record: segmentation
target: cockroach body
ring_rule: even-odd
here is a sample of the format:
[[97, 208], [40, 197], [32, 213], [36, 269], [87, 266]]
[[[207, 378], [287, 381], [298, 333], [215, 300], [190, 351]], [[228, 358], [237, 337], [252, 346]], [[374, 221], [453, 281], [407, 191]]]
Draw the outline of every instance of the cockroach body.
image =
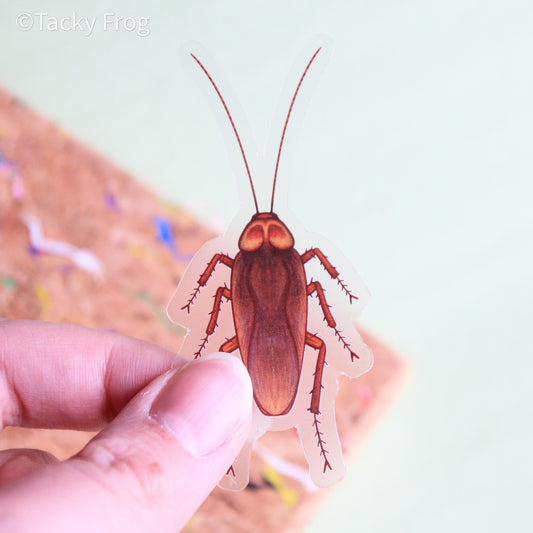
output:
[[316, 257], [332, 279], [336, 280], [351, 302], [356, 298], [339, 278], [339, 273], [319, 248], [312, 248], [301, 254], [296, 251], [294, 236], [273, 210], [277, 172], [285, 133], [294, 102], [307, 71], [319, 52], [319, 48], [308, 63], [295, 92], [286, 119], [277, 157], [270, 212], [259, 212], [252, 180], [245, 154], [233, 120], [221, 94], [210, 75], [195, 55], [191, 55], [207, 76], [215, 89], [225, 109], [238, 141], [251, 185], [256, 211], [240, 236], [238, 243], [239, 251], [234, 258], [222, 253], [215, 254], [208, 263], [187, 303], [181, 308], [189, 312], [201, 288], [205, 286], [218, 264], [222, 263], [231, 269], [230, 286], [218, 287], [206, 333], [195, 355], [199, 358], [216, 328], [223, 299], [231, 302], [235, 334], [220, 346], [220, 351], [231, 353], [238, 349], [251, 378], [256, 405], [265, 416], [274, 417], [289, 414], [297, 396], [306, 345], [318, 351], [309, 410], [314, 416], [317, 437], [324, 463], [324, 471], [331, 468], [318, 423], [323, 372], [326, 359], [326, 344], [320, 337], [308, 331], [308, 297], [316, 294], [326, 322], [349, 353], [352, 361], [359, 358], [341, 334], [328, 305], [322, 285], [317, 281], [307, 281], [305, 263]]
[[233, 291], [232, 305], [236, 335], [241, 350], [241, 356], [251, 376], [256, 404], [264, 414], [271, 417], [288, 413], [294, 402], [298, 388], [303, 359], [307, 321], [307, 285], [304, 267], [300, 256], [294, 248], [294, 239], [289, 230], [274, 213], [260, 213], [254, 215], [239, 239], [239, 252], [235, 258], [231, 280]]

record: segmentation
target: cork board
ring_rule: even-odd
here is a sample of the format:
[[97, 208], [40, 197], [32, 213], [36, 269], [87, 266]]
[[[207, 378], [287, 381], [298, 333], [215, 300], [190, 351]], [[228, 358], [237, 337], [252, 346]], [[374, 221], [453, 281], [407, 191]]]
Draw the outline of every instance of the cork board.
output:
[[[48, 320], [110, 330], [159, 344], [175, 352], [181, 344], [185, 331], [167, 320], [164, 309], [192, 255], [213, 234], [184, 210], [161, 200], [126, 173], [81, 144], [62, 129], [41, 117], [4, 90], [0, 89], [0, 317]], [[184, 529], [193, 532], [279, 532], [299, 530], [311, 519], [319, 501], [327, 496], [329, 490], [313, 490], [305, 478], [306, 463], [294, 430], [264, 435], [252, 456], [250, 484], [242, 493], [229, 493], [216, 488]], [[338, 428], [345, 457], [349, 463], [369, 430], [393, 399], [406, 377], [408, 367], [403, 359], [374, 337], [362, 331], [363, 339], [374, 350], [375, 364], [371, 372], [356, 380], [342, 379], [336, 404]], [[8, 427], [0, 435], [0, 448], [25, 447], [45, 449], [63, 460], [76, 453], [93, 435], [86, 432]]]

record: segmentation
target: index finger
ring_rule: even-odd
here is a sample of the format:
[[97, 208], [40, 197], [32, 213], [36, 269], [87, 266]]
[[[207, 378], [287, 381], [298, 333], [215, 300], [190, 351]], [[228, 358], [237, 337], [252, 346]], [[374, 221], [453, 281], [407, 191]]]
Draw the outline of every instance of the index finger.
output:
[[0, 428], [9, 425], [36, 427], [94, 430], [99, 428], [114, 417], [134, 395], [156, 377], [172, 367], [183, 365], [184, 361], [173, 353], [150, 343], [110, 332], [63, 324], [20, 320], [0, 320]]

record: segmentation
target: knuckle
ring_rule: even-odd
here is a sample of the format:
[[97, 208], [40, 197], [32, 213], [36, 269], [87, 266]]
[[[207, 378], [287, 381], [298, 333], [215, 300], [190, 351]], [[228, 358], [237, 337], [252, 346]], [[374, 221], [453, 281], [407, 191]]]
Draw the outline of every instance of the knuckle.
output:
[[84, 465], [84, 471], [94, 480], [112, 492], [125, 491], [131, 496], [144, 501], [148, 500], [157, 501], [164, 495], [166, 488], [164, 469], [163, 451], [154, 444], [146, 442], [133, 442], [127, 438], [107, 437], [93, 440], [77, 455]]

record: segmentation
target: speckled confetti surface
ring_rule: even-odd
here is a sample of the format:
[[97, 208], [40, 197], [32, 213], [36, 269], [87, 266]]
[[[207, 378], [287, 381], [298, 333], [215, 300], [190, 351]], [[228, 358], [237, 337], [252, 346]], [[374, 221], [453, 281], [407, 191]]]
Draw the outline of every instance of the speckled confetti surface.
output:
[[[172, 350], [179, 349], [185, 331], [168, 320], [164, 310], [191, 256], [212, 234], [198, 223], [184, 210], [161, 201], [131, 177], [81, 144], [60, 128], [39, 116], [11, 95], [0, 89], [0, 317], [49, 320], [111, 330], [153, 342]], [[193, 532], [286, 532], [299, 530], [312, 518], [319, 500], [328, 495], [328, 490], [317, 491], [310, 483], [298, 438], [294, 430], [268, 434], [259, 441], [252, 456], [250, 485], [242, 493], [231, 493], [216, 489], [184, 529]], [[375, 363], [371, 372], [356, 380], [341, 379], [337, 403], [337, 422], [345, 457], [349, 462], [367, 432], [394, 398], [407, 373], [405, 361], [364, 331], [362, 336], [374, 351]], [[0, 449], [12, 447], [30, 447], [46, 449], [60, 458], [67, 458], [81, 448], [93, 435], [85, 432], [7, 428], [0, 434]]]

